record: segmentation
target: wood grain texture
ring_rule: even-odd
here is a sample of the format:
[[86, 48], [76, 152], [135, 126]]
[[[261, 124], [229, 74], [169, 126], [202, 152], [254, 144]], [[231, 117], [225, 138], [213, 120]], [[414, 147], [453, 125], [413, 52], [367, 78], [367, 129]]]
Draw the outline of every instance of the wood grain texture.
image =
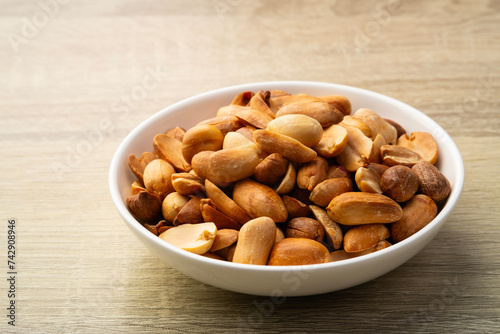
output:
[[[500, 247], [500, 130], [500, 2], [495, 0], [463, 1], [442, 0], [338, 1], [154, 0], [68, 1], [62, 5], [53, 0], [2, 0], [0, 18], [0, 150], [2, 158], [1, 244], [0, 289], [0, 332], [39, 333], [231, 333], [238, 332], [285, 333], [312, 332], [474, 332], [491, 333], [500, 331], [500, 259], [497, 252]], [[365, 88], [393, 97], [418, 108], [438, 122], [455, 139], [465, 162], [466, 178], [463, 193], [451, 219], [426, 249], [402, 266], [384, 276], [354, 288], [323, 295], [288, 299], [273, 305], [267, 298], [236, 294], [201, 284], [164, 265], [135, 239], [120, 220], [108, 193], [107, 172], [114, 151], [127, 133], [159, 109], [190, 96], [223, 86], [267, 80], [303, 80], [332, 82]], [[17, 327], [6, 325], [6, 225], [9, 218], [17, 219], [18, 240]]]

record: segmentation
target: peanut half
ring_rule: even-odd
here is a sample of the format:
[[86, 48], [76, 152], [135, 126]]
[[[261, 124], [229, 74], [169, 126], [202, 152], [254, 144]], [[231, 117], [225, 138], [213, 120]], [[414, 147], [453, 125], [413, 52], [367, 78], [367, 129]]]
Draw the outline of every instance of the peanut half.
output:
[[269, 255], [276, 239], [276, 226], [273, 220], [268, 217], [261, 217], [251, 220], [244, 225], [239, 232], [238, 241], [236, 245], [232, 262], [247, 264], [264, 265], [268, 262]]
[[210, 249], [214, 242], [217, 232], [217, 227], [212, 223], [202, 223], [198, 224], [185, 224], [171, 228], [159, 235], [160, 238], [173, 245], [190, 252], [197, 254], [204, 254]]

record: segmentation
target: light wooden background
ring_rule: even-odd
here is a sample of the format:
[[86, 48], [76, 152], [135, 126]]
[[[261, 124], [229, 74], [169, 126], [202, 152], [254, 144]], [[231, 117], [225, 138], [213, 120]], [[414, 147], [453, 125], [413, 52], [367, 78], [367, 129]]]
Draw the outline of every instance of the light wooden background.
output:
[[[7, 219], [17, 219], [16, 328], [19, 333], [206, 333], [262, 332], [267, 333], [330, 332], [348, 333], [380, 332], [491, 333], [500, 331], [500, 187], [500, 80], [500, 1], [404, 0], [370, 1], [293, 1], [212, 0], [170, 1], [0, 0], [0, 148], [2, 180], [0, 246], [0, 332], [15, 332], [7, 323]], [[461, 149], [466, 169], [466, 183], [456, 211], [432, 243], [423, 251], [395, 271], [358, 287], [324, 295], [287, 299], [284, 303], [270, 307], [267, 298], [238, 294], [203, 285], [166, 266], [136, 240], [119, 218], [108, 193], [108, 168], [115, 149], [128, 132], [159, 109], [193, 95], [229, 85], [268, 80], [303, 80], [331, 82], [361, 87], [394, 97], [419, 109], [440, 123]]]

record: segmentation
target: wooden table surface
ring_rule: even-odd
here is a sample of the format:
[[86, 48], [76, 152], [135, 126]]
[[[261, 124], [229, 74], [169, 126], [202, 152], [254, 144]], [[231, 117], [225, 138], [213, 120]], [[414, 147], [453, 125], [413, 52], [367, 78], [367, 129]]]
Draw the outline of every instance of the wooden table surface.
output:
[[[356, 333], [375, 332], [500, 333], [500, 176], [500, 2], [496, 0], [463, 1], [441, 0], [334, 1], [194, 0], [158, 1], [0, 0], [0, 114], [1, 125], [0, 142], [2, 181], [0, 244], [0, 332], [37, 333], [225, 333], [246, 332], [277, 333], [322, 332]], [[388, 95], [416, 107], [434, 119], [453, 137], [461, 152], [466, 168], [465, 187], [456, 209], [436, 238], [419, 254], [394, 271], [360, 286], [323, 295], [286, 299], [284, 303], [265, 308], [267, 298], [229, 292], [197, 282], [162, 263], [135, 238], [120, 219], [108, 192], [108, 169], [112, 155], [126, 134], [145, 119], [164, 107], [195, 94], [230, 85], [271, 80], [301, 80], [330, 82], [360, 87]], [[8, 264], [8, 225], [15, 220], [15, 282], [10, 281]], [[15, 300], [15, 327], [8, 324], [10, 301]], [[8, 297], [12, 282], [16, 294]]]

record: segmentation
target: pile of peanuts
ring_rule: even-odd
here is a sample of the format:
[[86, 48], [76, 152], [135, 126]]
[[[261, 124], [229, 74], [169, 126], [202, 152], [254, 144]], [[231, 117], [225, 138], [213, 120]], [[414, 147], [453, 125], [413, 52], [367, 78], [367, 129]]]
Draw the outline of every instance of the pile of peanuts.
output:
[[332, 262], [369, 254], [388, 247], [413, 235], [434, 219], [451, 190], [450, 182], [435, 166], [438, 156], [438, 147], [431, 134], [424, 132], [407, 133], [398, 123], [381, 117], [373, 111], [362, 107], [351, 114], [351, 103], [346, 97], [338, 95], [316, 97], [304, 94], [291, 94], [278, 90], [239, 93], [230, 104], [221, 107], [213, 118], [205, 120], [186, 130], [176, 126], [153, 138], [153, 152], [144, 152], [140, 157], [130, 154], [128, 163], [137, 180], [131, 185], [131, 194], [126, 201], [129, 211], [149, 231], [169, 243], [191, 252], [216, 259], [238, 263], [264, 265], [302, 265]]

